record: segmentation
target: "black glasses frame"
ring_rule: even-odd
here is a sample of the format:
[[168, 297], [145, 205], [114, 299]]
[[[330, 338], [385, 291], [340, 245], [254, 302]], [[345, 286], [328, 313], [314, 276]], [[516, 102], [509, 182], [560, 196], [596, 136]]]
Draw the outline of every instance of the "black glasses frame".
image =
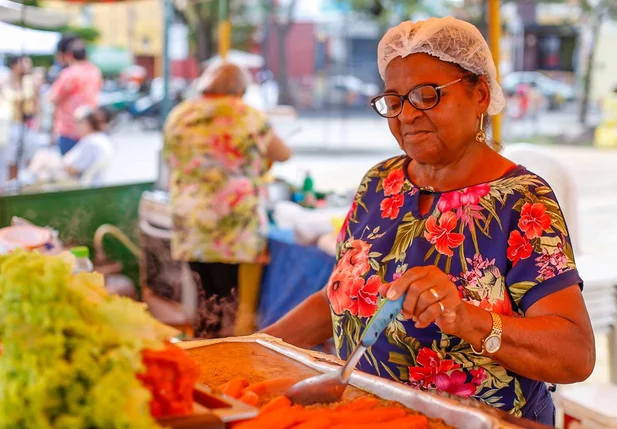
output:
[[[399, 116], [403, 111], [405, 99], [415, 108], [419, 110], [429, 110], [437, 106], [441, 100], [442, 94], [441, 90], [457, 83], [462, 82], [463, 77], [442, 85], [428, 84], [422, 84], [411, 89], [406, 95], [394, 94], [381, 94], [375, 97], [370, 101], [371, 105], [376, 112], [376, 113], [385, 118], [394, 118]], [[435, 91], [437, 95], [435, 103], [429, 107], [420, 107], [415, 104], [410, 97], [411, 93], [421, 88], [425, 88], [426, 87], [432, 87]], [[380, 113], [376, 105], [380, 100], [387, 96], [397, 96], [401, 101], [401, 106], [397, 113], [392, 115], [384, 115]]]

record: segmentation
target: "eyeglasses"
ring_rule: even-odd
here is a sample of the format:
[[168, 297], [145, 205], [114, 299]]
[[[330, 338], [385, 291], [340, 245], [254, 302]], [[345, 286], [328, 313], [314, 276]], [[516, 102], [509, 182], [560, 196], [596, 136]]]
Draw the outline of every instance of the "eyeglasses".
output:
[[403, 110], [404, 102], [406, 99], [414, 107], [419, 110], [428, 110], [433, 108], [439, 103], [442, 94], [441, 90], [464, 80], [460, 78], [451, 82], [439, 86], [432, 84], [421, 85], [411, 89], [406, 95], [392, 94], [383, 94], [376, 97], [371, 100], [371, 104], [375, 111], [381, 116], [385, 118], [393, 118], [399, 116]]

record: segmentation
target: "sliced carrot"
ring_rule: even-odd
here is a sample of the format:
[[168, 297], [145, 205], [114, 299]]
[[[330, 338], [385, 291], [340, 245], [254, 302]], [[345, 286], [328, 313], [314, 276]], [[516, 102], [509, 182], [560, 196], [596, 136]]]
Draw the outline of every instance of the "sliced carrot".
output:
[[270, 412], [264, 415], [260, 415], [256, 418], [238, 425], [236, 429], [288, 429], [300, 423], [307, 421], [308, 417], [304, 412], [305, 410], [299, 406], [293, 406], [289, 408]]
[[379, 408], [375, 409], [354, 411], [346, 411], [333, 414], [332, 421], [334, 425], [367, 424], [371, 424], [385, 422], [392, 420], [399, 419], [406, 416], [407, 412], [402, 408]]
[[248, 380], [241, 378], [233, 379], [225, 383], [221, 387], [222, 393], [236, 399], [240, 398], [242, 394], [243, 389], [250, 385], [249, 384]]
[[260, 405], [260, 398], [256, 393], [249, 391], [245, 391], [239, 399], [240, 401], [245, 403], [245, 404], [257, 407]]
[[293, 427], [295, 429], [327, 429], [331, 428], [332, 423], [330, 418], [324, 416], [322, 417], [314, 418]]
[[372, 397], [368, 396], [364, 396], [357, 399], [349, 403], [342, 405], [336, 409], [339, 411], [346, 411], [371, 409], [376, 407], [379, 403], [379, 399]]
[[250, 385], [244, 388], [244, 392], [251, 391], [255, 393], [259, 396], [270, 395], [274, 396], [281, 395], [285, 394], [288, 389], [296, 383], [296, 380], [291, 378], [278, 378], [274, 379], [271, 379]]
[[333, 427], [333, 429], [428, 429], [428, 420], [426, 417], [417, 415], [410, 415], [405, 417], [377, 424], [371, 423], [339, 424]]
[[424, 429], [428, 428], [429, 422], [427, 417], [423, 415], [409, 415], [403, 418], [391, 421], [387, 423], [391, 428], [402, 429]]
[[284, 396], [277, 396], [271, 400], [265, 405], [261, 408], [260, 415], [262, 415], [274, 411], [281, 409], [289, 408], [292, 406], [292, 402], [288, 398]]

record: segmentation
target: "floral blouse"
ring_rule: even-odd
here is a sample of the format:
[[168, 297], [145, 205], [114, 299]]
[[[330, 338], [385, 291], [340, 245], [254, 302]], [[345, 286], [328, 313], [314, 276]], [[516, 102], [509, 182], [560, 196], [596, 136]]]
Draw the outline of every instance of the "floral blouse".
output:
[[173, 259], [186, 261], [232, 263], [251, 263], [256, 261], [265, 250], [265, 237], [266, 219], [259, 203], [262, 192], [262, 179], [268, 169], [264, 155], [272, 137], [272, 131], [265, 114], [247, 105], [238, 97], [215, 97], [186, 101], [172, 111], [165, 127], [165, 155], [170, 167], [170, 194], [173, 223], [171, 245]]
[[[564, 218], [552, 190], [543, 179], [519, 166], [498, 180], [446, 193], [436, 193], [430, 212], [423, 217], [419, 212], [419, 190], [407, 177], [406, 170], [409, 160], [405, 155], [383, 162], [369, 171], [362, 182], [339, 238], [338, 262], [327, 286], [327, 293], [332, 310], [335, 345], [340, 358], [345, 359], [359, 341], [362, 332], [383, 298], [377, 293], [381, 284], [397, 280], [410, 267], [434, 264], [444, 271], [458, 288], [461, 299], [474, 305], [506, 316], [523, 317], [528, 308], [547, 295], [582, 282], [575, 267], [573, 252]], [[442, 392], [473, 398], [518, 416], [526, 403], [532, 401], [534, 395], [547, 394], [545, 385], [510, 372], [488, 357], [472, 353], [470, 344], [456, 337], [442, 333], [434, 323], [424, 329], [415, 329], [414, 324], [399, 317], [391, 323], [358, 365], [361, 370], [408, 384], [417, 389]]]

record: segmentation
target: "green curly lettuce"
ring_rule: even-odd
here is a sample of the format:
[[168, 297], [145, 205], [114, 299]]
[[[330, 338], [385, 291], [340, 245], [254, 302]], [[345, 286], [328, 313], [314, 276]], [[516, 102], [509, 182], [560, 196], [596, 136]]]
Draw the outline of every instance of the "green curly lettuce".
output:
[[158, 428], [150, 413], [149, 404], [151, 396], [135, 375], [142, 370], [141, 352], [144, 348], [161, 349], [165, 340], [177, 332], [153, 319], [143, 305], [126, 298], [108, 295], [103, 286], [103, 277], [98, 274], [81, 273], [73, 276], [71, 264], [64, 258], [24, 252], [15, 252], [0, 258], [0, 340], [3, 349], [0, 361], [0, 429], [130, 429]]

